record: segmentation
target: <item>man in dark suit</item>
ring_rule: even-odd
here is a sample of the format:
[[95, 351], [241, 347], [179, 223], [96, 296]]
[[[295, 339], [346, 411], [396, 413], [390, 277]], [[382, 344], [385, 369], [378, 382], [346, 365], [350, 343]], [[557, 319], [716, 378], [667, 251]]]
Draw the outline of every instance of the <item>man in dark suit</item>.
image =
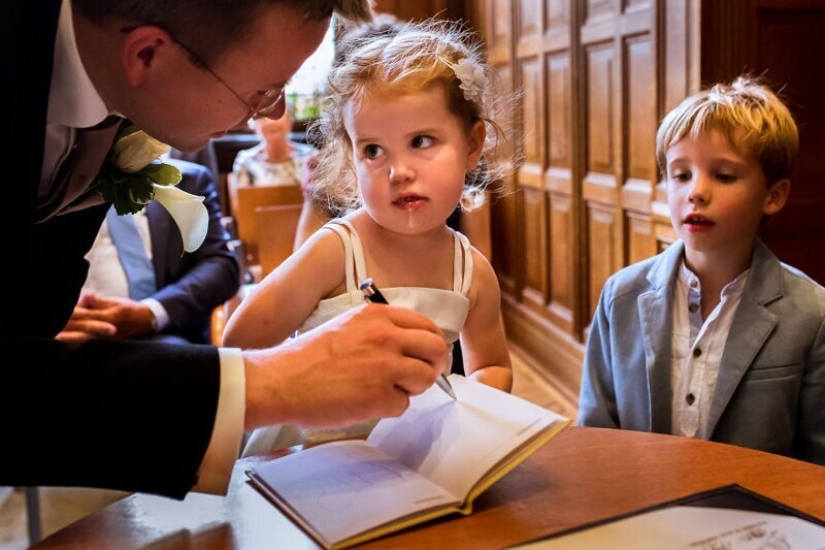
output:
[[57, 338], [65, 342], [80, 341], [97, 336], [113, 336], [176, 343], [209, 343], [209, 316], [213, 309], [233, 296], [240, 286], [239, 264], [229, 245], [230, 236], [221, 223], [222, 213], [213, 175], [206, 167], [190, 162], [170, 158], [167, 163], [179, 169], [182, 178], [177, 188], [194, 195], [203, 196], [209, 219], [207, 232], [203, 244], [194, 252], [184, 253], [180, 230], [170, 214], [157, 200], [151, 202], [129, 222], [145, 224], [146, 243], [140, 237], [145, 231], [134, 231], [138, 253], [150, 246], [151, 258], [142, 254], [152, 285], [137, 297], [130, 291], [135, 285], [129, 285], [130, 269], [124, 265], [122, 246], [109, 227], [113, 221], [108, 217], [87, 257], [90, 262], [90, 272], [79, 301], [69, 321]]
[[316, 426], [349, 424], [372, 417], [397, 415], [408, 406], [409, 395], [425, 391], [445, 367], [446, 348], [438, 329], [424, 317], [396, 307], [367, 305], [274, 349], [245, 350], [96, 338], [75, 346], [53, 339], [70, 317], [87, 272], [86, 255], [108, 208], [94, 182], [117, 131], [116, 119], [122, 115], [159, 140], [181, 150], [195, 150], [254, 116], [280, 116], [283, 112], [282, 87], [322, 40], [334, 9], [351, 18], [364, 19], [369, 11], [367, 0], [255, 0], [224, 2], [145, 0], [141, 1], [41, 0], [10, 3], [0, 19], [0, 64], [7, 149], [2, 152], [6, 173], [0, 229], [7, 259], [5, 315], [0, 316], [0, 435], [5, 443], [0, 459], [0, 485], [26, 486], [47, 485], [102, 487], [183, 497], [190, 489], [225, 492], [243, 431], [270, 424], [290, 423]]

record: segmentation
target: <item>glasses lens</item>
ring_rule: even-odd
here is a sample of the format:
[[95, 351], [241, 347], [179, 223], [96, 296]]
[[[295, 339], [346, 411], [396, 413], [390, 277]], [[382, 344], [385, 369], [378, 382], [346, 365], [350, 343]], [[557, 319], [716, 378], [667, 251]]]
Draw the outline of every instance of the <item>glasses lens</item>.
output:
[[256, 109], [254, 117], [257, 118], [268, 116], [273, 112], [284, 94], [284, 88], [267, 91], [263, 96]]

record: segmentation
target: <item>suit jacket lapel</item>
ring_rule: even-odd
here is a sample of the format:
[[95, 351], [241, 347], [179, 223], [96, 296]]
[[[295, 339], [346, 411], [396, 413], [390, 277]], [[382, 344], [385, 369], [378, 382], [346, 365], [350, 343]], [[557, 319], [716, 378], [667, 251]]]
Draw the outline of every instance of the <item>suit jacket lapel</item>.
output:
[[155, 200], [152, 200], [145, 208], [150, 235], [154, 269], [158, 288], [163, 288], [166, 284], [166, 274], [167, 256], [169, 252], [169, 240], [174, 238], [174, 232], [171, 231], [170, 226], [171, 216], [166, 212], [164, 207]]
[[712, 435], [720, 418], [745, 374], [775, 328], [778, 320], [776, 316], [764, 306], [782, 296], [781, 267], [778, 261], [761, 241], [757, 241], [745, 291], [732, 323], [721, 361], [717, 382], [708, 418], [708, 433]]
[[113, 117], [97, 127], [78, 130], [74, 149], [60, 168], [48, 196], [37, 202], [36, 221], [41, 222], [57, 214], [63, 214], [103, 203], [104, 199], [98, 191], [90, 189], [101, 168], [114, 140], [122, 119]]
[[641, 337], [644, 343], [650, 415], [650, 430], [659, 433], [671, 433], [671, 366], [673, 321], [672, 308], [673, 285], [675, 280], [675, 274], [682, 257], [683, 245], [680, 241], [667, 248], [651, 269], [647, 278], [651, 285], [651, 291], [641, 294], [637, 300], [641, 325]]

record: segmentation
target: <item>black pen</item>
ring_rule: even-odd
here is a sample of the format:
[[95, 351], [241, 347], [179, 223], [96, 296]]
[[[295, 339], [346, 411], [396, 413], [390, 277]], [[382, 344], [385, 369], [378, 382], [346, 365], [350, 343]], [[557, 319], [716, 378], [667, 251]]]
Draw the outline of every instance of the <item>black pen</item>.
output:
[[[388, 305], [389, 303], [380, 291], [374, 284], [372, 278], [366, 278], [361, 283], [359, 287], [364, 295], [366, 300], [375, 303]], [[436, 381], [437, 385], [450, 396], [453, 400], [457, 400], [456, 395], [449, 381], [443, 373]]]

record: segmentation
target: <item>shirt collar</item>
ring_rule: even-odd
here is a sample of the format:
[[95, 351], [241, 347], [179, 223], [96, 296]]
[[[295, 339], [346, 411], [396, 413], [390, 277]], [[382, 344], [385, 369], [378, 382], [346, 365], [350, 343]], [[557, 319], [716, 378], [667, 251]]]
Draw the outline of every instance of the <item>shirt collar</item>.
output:
[[84, 67], [77, 47], [72, 15], [71, 0], [62, 0], [55, 45], [54, 64], [52, 75], [47, 118], [48, 123], [75, 128], [87, 128], [102, 122], [110, 113], [99, 93], [95, 88]]
[[[683, 258], [681, 263], [681, 267], [679, 271], [678, 278], [685, 288], [690, 288], [701, 292], [701, 287], [699, 279], [687, 266]], [[749, 275], [750, 267], [733, 280], [724, 286], [721, 292], [722, 296], [742, 294]]]

